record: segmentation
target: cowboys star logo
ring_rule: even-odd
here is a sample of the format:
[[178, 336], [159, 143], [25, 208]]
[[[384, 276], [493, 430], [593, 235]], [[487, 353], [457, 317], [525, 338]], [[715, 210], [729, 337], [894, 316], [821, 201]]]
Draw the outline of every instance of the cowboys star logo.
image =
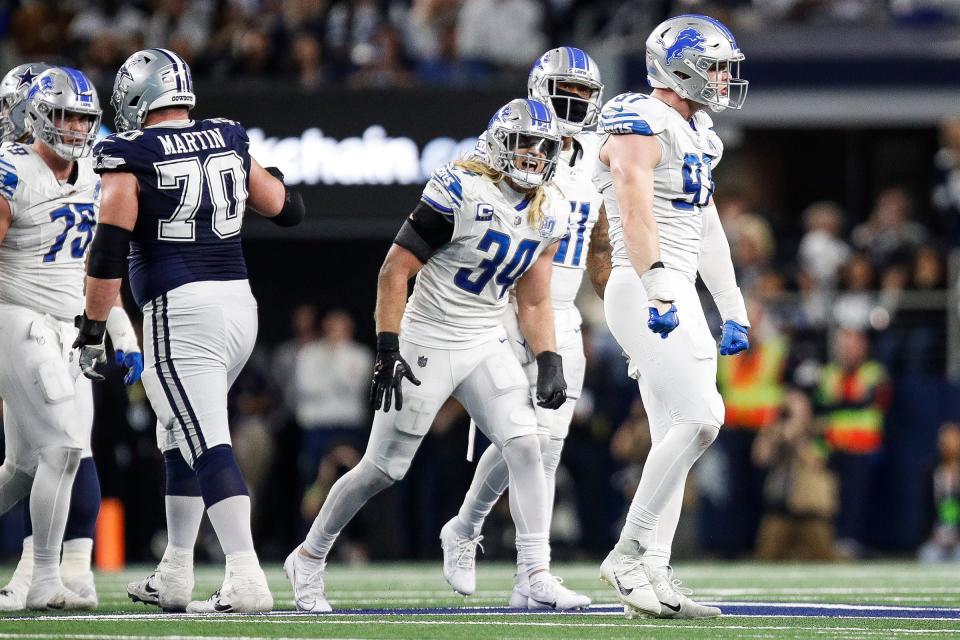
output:
[[18, 82], [16, 89], [18, 90], [25, 86], [30, 86], [39, 74], [33, 72], [32, 67], [28, 66], [21, 74], [14, 76], [17, 78]]

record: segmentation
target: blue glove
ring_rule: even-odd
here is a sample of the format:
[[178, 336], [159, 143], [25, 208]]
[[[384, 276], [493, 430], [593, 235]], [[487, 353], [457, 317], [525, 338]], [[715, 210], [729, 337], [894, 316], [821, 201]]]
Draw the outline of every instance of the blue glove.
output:
[[143, 357], [141, 352], [131, 352], [115, 351], [115, 360], [117, 365], [126, 369], [126, 374], [123, 381], [127, 385], [132, 385], [139, 381], [144, 368], [144, 364]]
[[743, 326], [732, 320], [726, 320], [722, 327], [722, 333], [720, 343], [720, 355], [734, 355], [749, 348], [748, 328]]
[[649, 307], [649, 313], [648, 328], [653, 332], [659, 334], [662, 339], [666, 339], [671, 331], [677, 328], [679, 324], [679, 319], [677, 315], [677, 309], [675, 305], [671, 304], [670, 309], [662, 315], [658, 311], [654, 306]]

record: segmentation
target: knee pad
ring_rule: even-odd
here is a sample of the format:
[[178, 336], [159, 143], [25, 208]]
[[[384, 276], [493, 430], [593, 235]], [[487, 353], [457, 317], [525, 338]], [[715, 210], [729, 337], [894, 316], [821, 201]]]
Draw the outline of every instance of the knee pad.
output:
[[93, 538], [101, 501], [101, 493], [96, 466], [92, 457], [84, 457], [80, 462], [74, 480], [68, 517], [64, 534], [64, 540], [68, 540], [80, 538]]
[[194, 497], [201, 496], [200, 486], [196, 474], [184, 458], [179, 449], [174, 448], [163, 452], [165, 475], [165, 496], [183, 496]]
[[40, 462], [49, 466], [55, 469], [61, 469], [72, 475], [76, 473], [78, 467], [82, 456], [82, 448], [78, 447], [54, 446], [41, 449], [38, 454]]
[[[5, 513], [30, 493], [33, 482], [33, 476], [17, 468], [11, 461], [7, 459], [0, 468], [0, 515]], [[27, 511], [27, 519], [29, 522], [29, 515]]]
[[218, 445], [208, 450], [197, 458], [195, 469], [204, 503], [208, 509], [222, 500], [236, 496], [248, 496], [249, 494], [245, 481], [233, 454], [232, 448], [228, 445]]
[[[371, 460], [364, 456], [357, 465], [356, 472], [363, 481], [365, 485], [375, 488], [380, 491], [393, 485], [397, 481], [401, 479], [406, 472], [405, 468], [399, 477], [395, 477], [388, 472], [380, 468]], [[410, 468], [408, 463], [407, 468]]]
[[564, 440], [559, 438], [550, 438], [545, 442], [541, 438], [541, 453], [545, 473], [548, 477], [553, 475], [558, 468], [564, 443]]
[[542, 466], [542, 459], [539, 439], [534, 435], [530, 434], [512, 438], [506, 441], [501, 447], [501, 452], [508, 466], [516, 469], [515, 465], [521, 465], [525, 466], [536, 465]]
[[719, 427], [714, 425], [693, 423], [681, 423], [674, 426], [673, 429], [677, 429], [681, 431], [685, 440], [695, 443], [696, 449], [696, 456], [699, 457], [715, 440], [719, 432]]

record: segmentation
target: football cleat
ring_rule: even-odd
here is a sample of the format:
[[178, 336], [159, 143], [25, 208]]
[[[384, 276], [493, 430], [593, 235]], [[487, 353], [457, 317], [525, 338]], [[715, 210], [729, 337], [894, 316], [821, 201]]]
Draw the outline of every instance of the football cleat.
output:
[[63, 582], [66, 588], [83, 598], [93, 602], [93, 608], [98, 607], [98, 597], [95, 585], [93, 573], [88, 571], [83, 573], [72, 576], [63, 575]]
[[668, 566], [661, 568], [646, 567], [647, 575], [657, 595], [661, 605], [661, 612], [658, 617], [662, 618], [683, 619], [713, 618], [720, 616], [722, 612], [719, 608], [700, 604], [689, 598], [690, 590], [682, 585], [681, 581], [673, 577], [673, 569]]
[[524, 609], [528, 607], [529, 589], [529, 581], [528, 574], [524, 571], [519, 570], [515, 577], [514, 586], [508, 601], [508, 606], [512, 608]]
[[29, 585], [16, 586], [12, 583], [0, 590], [0, 611], [18, 611], [26, 608], [26, 595], [29, 588]]
[[537, 574], [529, 585], [529, 592], [527, 604], [527, 608], [533, 610], [552, 610], [561, 611], [587, 608], [591, 603], [591, 598], [575, 592], [563, 586], [561, 578], [552, 575], [545, 571]]
[[642, 556], [630, 554], [624, 554], [614, 549], [608, 555], [601, 565], [601, 579], [614, 588], [620, 601], [641, 613], [657, 616], [661, 614], [661, 605], [656, 593], [646, 573], [642, 560]]
[[152, 574], [143, 580], [134, 582], [128, 583], [127, 588], [128, 597], [134, 602], [139, 602], [160, 607], [164, 612], [184, 612], [191, 600], [194, 583], [192, 560], [189, 564], [183, 561], [171, 560], [165, 556]]
[[443, 554], [443, 576], [456, 593], [466, 596], [472, 595], [475, 591], [476, 585], [475, 561], [477, 548], [483, 549], [480, 543], [483, 539], [482, 534], [472, 538], [460, 535], [453, 530], [452, 520], [447, 522], [441, 530], [440, 537]]
[[326, 563], [319, 563], [319, 569], [311, 569], [305, 560], [300, 554], [301, 546], [298, 546], [289, 554], [284, 563], [284, 571], [294, 590], [295, 605], [299, 611], [314, 613], [331, 613], [332, 608], [325, 596], [324, 571]]
[[95, 599], [82, 597], [66, 588], [60, 579], [56, 578], [52, 580], [34, 581], [31, 585], [26, 597], [26, 608], [33, 610], [87, 610], [94, 609], [97, 603]]
[[207, 600], [190, 602], [186, 607], [187, 613], [254, 613], [271, 611], [273, 604], [273, 597], [268, 587], [265, 575], [255, 559], [255, 555], [251, 554], [254, 562], [246, 562], [232, 566], [228, 555], [226, 575], [222, 586]]

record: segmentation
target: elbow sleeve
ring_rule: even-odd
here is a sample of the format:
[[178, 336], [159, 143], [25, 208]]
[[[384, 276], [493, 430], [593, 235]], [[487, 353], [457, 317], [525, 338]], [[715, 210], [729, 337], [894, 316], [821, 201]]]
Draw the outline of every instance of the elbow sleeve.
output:
[[126, 274], [130, 240], [132, 236], [132, 232], [117, 226], [100, 222], [97, 226], [89, 257], [87, 268], [87, 276], [103, 279], [114, 279], [121, 278]]
[[280, 227], [290, 227], [295, 226], [301, 223], [305, 217], [305, 205], [301, 194], [296, 190], [284, 186], [285, 190], [285, 196], [283, 208], [276, 216], [268, 218]]

